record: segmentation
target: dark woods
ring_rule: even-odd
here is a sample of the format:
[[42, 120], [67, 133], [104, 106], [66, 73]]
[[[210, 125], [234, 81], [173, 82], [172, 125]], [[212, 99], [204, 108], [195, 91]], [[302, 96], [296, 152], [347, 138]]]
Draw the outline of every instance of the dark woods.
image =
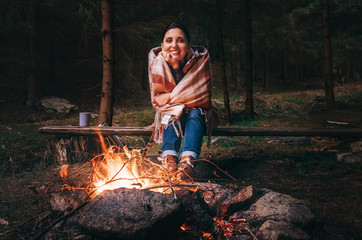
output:
[[[326, 88], [327, 98], [333, 102], [333, 85], [332, 80], [341, 83], [360, 79], [362, 60], [361, 29], [362, 12], [362, 3], [357, 0], [340, 1], [336, 0], [323, 1], [307, 0], [261, 1], [237, 0], [217, 1], [213, 0], [181, 1], [148, 0], [134, 1], [112, 1], [114, 44], [114, 82], [115, 104], [125, 104], [125, 99], [136, 96], [144, 102], [138, 100], [135, 104], [148, 102], [147, 54], [149, 49], [160, 44], [161, 30], [169, 21], [176, 20], [180, 21], [190, 28], [192, 45], [203, 45], [208, 48], [212, 58], [215, 86], [228, 94], [227, 89], [245, 94], [250, 108], [248, 112], [252, 114], [252, 97], [253, 85], [267, 89], [282, 89], [286, 88], [303, 89], [319, 87]], [[17, 99], [31, 106], [37, 98], [52, 95], [65, 97], [79, 104], [83, 102], [99, 104], [102, 86], [103, 65], [101, 32], [102, 26], [102, 15], [101, 0], [64, 1], [14, 0], [0, 0], [1, 17], [0, 22], [0, 80], [2, 101]]]

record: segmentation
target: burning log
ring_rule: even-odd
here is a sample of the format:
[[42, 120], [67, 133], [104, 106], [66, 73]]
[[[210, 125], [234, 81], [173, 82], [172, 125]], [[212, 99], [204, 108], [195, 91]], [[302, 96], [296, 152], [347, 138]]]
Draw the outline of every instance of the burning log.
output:
[[244, 188], [232, 196], [231, 198], [227, 199], [219, 204], [218, 211], [219, 211], [218, 215], [221, 216], [230, 215], [235, 212], [246, 207], [250, 206], [250, 205], [256, 198], [254, 188], [251, 186], [247, 186], [249, 187]]
[[210, 206], [216, 209], [219, 204], [234, 194], [234, 191], [231, 189], [226, 187], [219, 184], [208, 182], [210, 183], [205, 183], [199, 182], [201, 183], [198, 183], [200, 189], [203, 194], [203, 197], [206, 203]]
[[195, 192], [190, 191], [186, 189], [180, 190], [176, 192], [177, 197], [185, 208], [186, 214], [186, 218], [188, 223], [197, 229], [205, 231], [210, 231], [214, 226], [214, 222], [213, 217], [215, 217], [216, 213], [215, 209], [206, 204], [199, 191]]

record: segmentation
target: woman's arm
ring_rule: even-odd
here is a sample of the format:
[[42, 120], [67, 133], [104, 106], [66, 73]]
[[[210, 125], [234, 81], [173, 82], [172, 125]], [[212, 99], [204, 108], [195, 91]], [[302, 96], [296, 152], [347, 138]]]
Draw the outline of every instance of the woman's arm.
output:
[[170, 93], [163, 93], [156, 95], [153, 99], [152, 103], [156, 105], [157, 107], [161, 107], [167, 104], [170, 100]]

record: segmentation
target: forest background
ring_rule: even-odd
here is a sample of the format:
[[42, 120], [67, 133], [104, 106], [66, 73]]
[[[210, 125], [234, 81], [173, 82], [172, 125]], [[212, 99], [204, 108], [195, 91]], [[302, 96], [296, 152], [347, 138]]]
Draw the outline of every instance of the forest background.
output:
[[[95, 0], [72, 1], [2, 0], [0, 4], [1, 18], [0, 38], [2, 42], [0, 48], [0, 81], [2, 102], [13, 98], [32, 105], [38, 99], [51, 95], [63, 97], [78, 105], [82, 111], [98, 111], [99, 98], [101, 91], [102, 71], [101, 16], [100, 2]], [[149, 91], [147, 71], [147, 54], [151, 48], [160, 45], [162, 28], [171, 21], [180, 21], [190, 28], [192, 45], [202, 45], [208, 48], [213, 62], [214, 82], [218, 89], [222, 89], [223, 72], [222, 65], [225, 64], [228, 86], [233, 92], [242, 93], [245, 82], [246, 26], [244, 1], [232, 0], [218, 2], [214, 0], [184, 1], [162, 1], [158, 0], [140, 1], [113, 1], [114, 25], [114, 80], [115, 106], [129, 106], [129, 99], [137, 98], [131, 103], [144, 105], [149, 99]], [[323, 46], [321, 2], [313, 0], [297, 1], [281, 1], [265, 0], [253, 2], [251, 9], [252, 23], [252, 77], [256, 85], [268, 90], [299, 89], [324, 88], [323, 69]], [[330, 32], [332, 41], [333, 77], [337, 83], [360, 80], [362, 62], [361, 19], [361, 2], [356, 0], [331, 0], [330, 5]]]

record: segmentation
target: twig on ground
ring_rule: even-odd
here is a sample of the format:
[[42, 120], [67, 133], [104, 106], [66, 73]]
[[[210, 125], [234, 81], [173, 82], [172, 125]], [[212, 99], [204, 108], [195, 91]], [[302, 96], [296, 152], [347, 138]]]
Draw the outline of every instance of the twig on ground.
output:
[[337, 166], [342, 167], [357, 173], [362, 174], [362, 172], [352, 168], [348, 166], [343, 165], [331, 162], [330, 164]]
[[244, 226], [245, 230], [247, 230], [248, 231], [251, 236], [252, 236], [254, 240], [258, 240], [254, 234], [253, 234], [249, 228], [245, 227]]
[[32, 200], [38, 198], [38, 196], [32, 195], [33, 196], [29, 196], [24, 198], [11, 201], [0, 201], [0, 205], [11, 205], [20, 203], [24, 203], [26, 201]]
[[199, 159], [194, 161], [204, 161], [209, 163], [213, 165], [220, 171], [235, 181], [237, 181], [237, 179], [236, 179], [229, 174], [225, 171], [223, 170], [214, 163], [209, 160], [205, 159]]
[[45, 234], [54, 226], [58, 223], [67, 218], [71, 216], [88, 204], [91, 201], [87, 201], [91, 198], [90, 197], [96, 190], [94, 191], [88, 195], [84, 202], [67, 214], [60, 217], [49, 224], [49, 226], [44, 229], [39, 233], [32, 238], [30, 239], [34, 240], [39, 239]]
[[[141, 190], [146, 190], [158, 188], [162, 188], [169, 187], [169, 184], [160, 184], [162, 185], [157, 185], [145, 187], [146, 188], [141, 188]], [[195, 184], [178, 184], [173, 183], [172, 186], [175, 187], [199, 187], [199, 185]]]
[[[0, 233], [0, 236], [5, 236], [9, 234], [25, 224], [29, 222], [35, 218], [36, 218], [42, 215], [46, 210], [45, 210], [40, 213], [36, 215], [32, 216], [26, 220], [25, 220], [22, 222], [16, 225], [16, 226], [9, 230], [3, 233]], [[48, 215], [51, 213], [49, 212], [47, 215]]]
[[92, 160], [91, 160], [89, 161], [88, 161], [78, 168], [74, 170], [68, 174], [67, 174], [66, 178], [65, 176], [63, 180], [65, 179], [70, 175], [71, 175], [83, 168], [85, 166], [91, 163]]
[[164, 172], [165, 172], [167, 176], [169, 181], [169, 185], [173, 195], [176, 200], [177, 198], [176, 194], [173, 188], [171, 178], [167, 170], [168, 169], [165, 169], [162, 165], [158, 164], [155, 163], [151, 161], [146, 158], [142, 158], [148, 161], [147, 162], [151, 163], [151, 165], [155, 165], [156, 166]]

